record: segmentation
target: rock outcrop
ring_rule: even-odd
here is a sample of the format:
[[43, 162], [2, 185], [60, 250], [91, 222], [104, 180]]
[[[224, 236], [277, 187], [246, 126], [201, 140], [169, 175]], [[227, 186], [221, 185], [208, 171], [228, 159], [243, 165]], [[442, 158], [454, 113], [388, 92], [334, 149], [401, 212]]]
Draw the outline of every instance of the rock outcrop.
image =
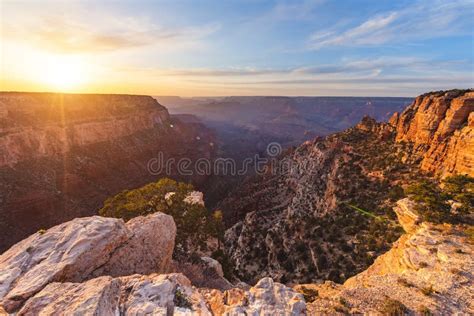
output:
[[[40, 291], [47, 285], [54, 282], [80, 282], [101, 275], [121, 276], [137, 273], [167, 272], [170, 266], [173, 251], [176, 228], [171, 216], [160, 213], [156, 213], [145, 217], [137, 217], [126, 224], [120, 219], [107, 218], [96, 216], [76, 219], [34, 234], [14, 246], [0, 256], [0, 301], [4, 309], [10, 312], [17, 310], [26, 300]], [[63, 291], [82, 291], [82, 288], [72, 289], [67, 285]], [[55, 292], [52, 286], [47, 291]], [[103, 287], [101, 291], [110, 290]], [[91, 283], [93, 288], [97, 288]]]
[[421, 169], [432, 172], [436, 175], [443, 177], [455, 174], [463, 174], [474, 175], [474, 90], [452, 90], [425, 94], [417, 97], [413, 103], [400, 114], [395, 113], [390, 122], [396, 129], [396, 141], [409, 143], [410, 147], [406, 160], [420, 161]]
[[472, 228], [462, 226], [442, 225], [435, 225], [428, 223], [417, 224], [416, 218], [410, 223], [408, 218], [412, 217], [412, 210], [408, 209], [409, 214], [405, 214], [401, 207], [397, 213], [404, 220], [410, 232], [402, 236], [394, 245], [392, 249], [375, 260], [374, 264], [363, 272], [347, 280], [343, 285], [327, 282], [318, 285], [312, 284], [295, 286], [297, 290], [311, 297], [311, 303], [307, 304], [309, 314], [331, 314], [338, 313], [373, 314], [430, 314], [441, 315], [470, 314], [474, 313], [473, 297], [474, 293], [474, 264], [472, 260], [474, 253], [472, 234], [467, 231]]
[[262, 279], [258, 284], [248, 290], [236, 288], [223, 292], [216, 290], [195, 288], [184, 275], [178, 273], [168, 274], [133, 275], [116, 278], [103, 276], [80, 283], [52, 283], [48, 285], [41, 291], [29, 299], [19, 311], [17, 315], [52, 315], [59, 313], [66, 315], [191, 315], [296, 315], [306, 315], [306, 305], [303, 295], [284, 285], [274, 282], [269, 278]]
[[207, 176], [180, 176], [173, 166], [159, 175], [149, 168], [148, 162], [161, 156], [163, 164], [170, 156], [176, 161], [184, 157], [194, 161], [200, 158], [211, 159], [215, 150], [213, 133], [201, 124], [180, 122], [170, 117], [166, 109], [149, 96], [34, 93], [13, 93], [1, 92], [0, 97], [0, 185], [0, 229], [4, 234], [0, 241], [0, 252], [40, 229], [45, 229], [74, 218], [95, 215], [105, 199], [127, 189], [135, 188], [154, 181], [160, 176], [174, 177], [178, 180], [192, 181], [198, 187], [206, 181]]
[[253, 287], [248, 290], [236, 288], [223, 292], [216, 290], [201, 290], [204, 294], [205, 299], [207, 300], [214, 315], [293, 315], [297, 316], [306, 314], [306, 304], [303, 295], [282, 284], [274, 282], [271, 278], [263, 278]]
[[51, 283], [40, 292], [28, 300], [18, 313], [18, 315], [55, 315], [59, 313], [63, 315], [131, 315], [135, 316], [142, 315], [190, 315], [194, 314], [206, 316], [211, 314], [202, 295], [193, 287], [188, 279], [181, 274], [164, 274], [160, 275], [154, 274], [144, 276], [138, 274], [117, 278], [106, 276], [96, 278], [80, 283]]
[[[126, 315], [191, 315], [219, 315], [218, 310], [223, 310], [230, 315], [246, 313], [253, 314], [302, 315], [305, 310], [305, 303], [302, 295], [287, 287], [268, 278], [262, 280], [250, 290], [232, 289], [239, 296], [228, 300], [221, 299], [229, 294], [218, 290], [196, 289], [182, 273], [160, 274], [169, 271], [176, 230], [172, 217], [161, 213], [156, 213], [145, 217], [136, 217], [125, 224], [122, 220], [97, 216], [76, 219], [37, 233], [15, 245], [0, 257], [0, 310], [21, 315], [54, 315], [58, 313], [65, 315], [111, 315], [115, 314]], [[219, 263], [210, 258], [204, 258], [204, 262], [224, 281], [223, 274]], [[232, 288], [231, 284], [227, 281], [226, 288]]]

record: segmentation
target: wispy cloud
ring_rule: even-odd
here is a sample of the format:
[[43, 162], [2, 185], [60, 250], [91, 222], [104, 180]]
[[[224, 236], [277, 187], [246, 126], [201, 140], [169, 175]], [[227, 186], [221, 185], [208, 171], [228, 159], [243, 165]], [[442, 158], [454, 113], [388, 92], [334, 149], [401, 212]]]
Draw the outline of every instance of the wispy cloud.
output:
[[262, 17], [265, 20], [273, 21], [292, 20], [308, 19], [312, 17], [316, 8], [326, 0], [287, 0], [285, 1], [278, 1], [276, 5], [268, 12]]
[[383, 56], [378, 58], [345, 60], [337, 63], [332, 63], [286, 68], [251, 68], [247, 67], [241, 68], [202, 68], [180, 69], [148, 69], [151, 71], [155, 71], [161, 75], [166, 76], [191, 77], [228, 77], [230, 78], [260, 76], [303, 76], [336, 75], [348, 76], [355, 75], [373, 78], [392, 73], [436, 73], [441, 74], [447, 72], [469, 72], [470, 63], [466, 60], [453, 60], [449, 61], [433, 60], [424, 60], [417, 58], [409, 57]]
[[320, 30], [312, 34], [307, 42], [310, 49], [320, 49], [324, 47], [335, 46], [365, 46], [378, 45], [388, 43], [398, 43], [413, 40], [439, 37], [456, 34], [455, 35], [471, 32], [474, 25], [472, 21], [472, 17], [474, 13], [474, 2], [470, 0], [456, 0], [448, 2], [439, 0], [429, 1], [424, 0], [417, 2], [413, 5], [405, 9], [399, 11], [387, 12], [378, 14], [351, 28], [341, 29], [330, 29]]
[[77, 20], [72, 17], [66, 17], [55, 15], [52, 15], [31, 20], [26, 23], [11, 23], [4, 26], [3, 34], [8, 38], [27, 42], [51, 51], [62, 53], [77, 53], [90, 52], [111, 51], [134, 47], [159, 45], [163, 46], [172, 44], [180, 47], [179, 44], [188, 44], [202, 39], [218, 30], [220, 26], [216, 23], [195, 26], [177, 27], [164, 27], [148, 21], [140, 21], [136, 19], [124, 17], [110, 17], [106, 18], [107, 23], [93, 24], [81, 20]]
[[289, 91], [294, 88], [294, 93], [315, 94], [318, 88], [339, 95], [365, 95], [377, 92], [395, 95], [415, 95], [427, 90], [461, 87], [471, 87], [474, 83], [474, 78], [470, 70], [470, 63], [466, 60], [453, 60], [449, 61], [435, 60], [424, 60], [412, 57], [384, 56], [379, 58], [346, 60], [338, 63], [321, 64], [290, 68], [262, 68], [186, 69], [151, 69], [140, 74], [144, 76], [161, 77], [165, 78], [176, 77], [184, 84], [190, 84], [196, 87], [210, 87], [230, 89], [253, 91], [269, 91], [273, 89]]

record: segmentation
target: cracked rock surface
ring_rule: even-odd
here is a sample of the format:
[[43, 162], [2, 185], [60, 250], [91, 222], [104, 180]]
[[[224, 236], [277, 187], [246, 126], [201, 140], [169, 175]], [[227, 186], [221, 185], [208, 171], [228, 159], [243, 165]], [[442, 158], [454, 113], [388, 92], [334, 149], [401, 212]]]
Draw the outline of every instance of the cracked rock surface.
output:
[[38, 232], [15, 245], [0, 256], [0, 300], [3, 307], [8, 313], [17, 310], [28, 299], [40, 291], [47, 285], [54, 282], [81, 282], [100, 275], [106, 275], [117, 276], [137, 273], [166, 272], [169, 267], [174, 246], [176, 227], [171, 216], [160, 213], [156, 213], [145, 217], [138, 217], [125, 224], [122, 219], [106, 218], [97, 216], [80, 218], [58, 225], [44, 232]]

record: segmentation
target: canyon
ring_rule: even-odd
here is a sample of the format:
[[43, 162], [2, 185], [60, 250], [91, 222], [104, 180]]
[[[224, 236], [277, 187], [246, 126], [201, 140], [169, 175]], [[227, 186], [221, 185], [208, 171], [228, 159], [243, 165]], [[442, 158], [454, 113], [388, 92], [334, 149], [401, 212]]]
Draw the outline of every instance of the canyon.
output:
[[[380, 122], [388, 120], [394, 112], [401, 111], [411, 102], [413, 98], [387, 97], [293, 97], [259, 96], [199, 97], [191, 98], [156, 96], [157, 100], [169, 109], [170, 113], [191, 122], [200, 121], [215, 132], [219, 156], [234, 159], [239, 167], [244, 165], [244, 160], [257, 154], [262, 157], [267, 156], [267, 147], [269, 143], [277, 143], [284, 149], [299, 145], [304, 142], [315, 138], [344, 130], [356, 124], [367, 114]], [[224, 176], [214, 175], [205, 191], [207, 203], [212, 207], [216, 206], [223, 197], [252, 173], [249, 172], [242, 176]]]
[[[96, 214], [106, 198], [126, 189], [134, 188], [156, 180], [159, 176], [149, 171], [148, 162], [162, 154], [164, 160], [171, 157], [177, 160], [184, 157], [194, 161], [200, 158], [212, 159], [215, 151], [212, 145], [214, 138], [212, 131], [197, 123], [184, 123], [170, 116], [167, 110], [152, 98], [147, 96], [58, 94], [50, 93], [15, 93], [1, 92], [0, 98], [0, 229], [4, 233], [0, 243], [1, 250], [40, 229], [44, 229], [74, 218]], [[169, 176], [199, 184], [206, 182], [206, 176], [183, 176], [178, 174], [174, 168]]]
[[[296, 99], [288, 98], [243, 98], [233, 97], [223, 100], [226, 109], [217, 120], [225, 118], [224, 125], [213, 125], [214, 116], [221, 104], [214, 100], [214, 105], [195, 108], [188, 106], [183, 109], [195, 115], [182, 115], [180, 110], [172, 111], [177, 115], [170, 115], [165, 107], [149, 96], [0, 92], [0, 228], [6, 235], [0, 242], [0, 250], [4, 250], [15, 242], [40, 229], [44, 229], [76, 217], [94, 215], [107, 197], [113, 196], [122, 190], [136, 188], [165, 176], [192, 183], [206, 194], [206, 202], [212, 209], [234, 187], [248, 175], [239, 176], [206, 174], [189, 176], [178, 173], [175, 166], [158, 174], [149, 171], [148, 163], [162, 154], [163, 160], [187, 158], [192, 162], [202, 159], [212, 160], [216, 157], [232, 158], [239, 164], [244, 158], [263, 153], [268, 142], [280, 141], [283, 145], [296, 144], [305, 139], [347, 126], [362, 113], [375, 114], [379, 118], [388, 118], [389, 114], [401, 107], [408, 100], [401, 98], [374, 98], [372, 105], [370, 99], [358, 98], [323, 98], [315, 106], [309, 98]], [[266, 127], [260, 122], [251, 123], [244, 118], [259, 117], [266, 120], [269, 115], [273, 115], [272, 123]], [[313, 113], [311, 121], [303, 117], [303, 112], [311, 108]], [[262, 126], [260, 132], [249, 126]], [[331, 117], [330, 122], [323, 123], [324, 117]], [[236, 124], [229, 124], [230, 120], [236, 119]], [[333, 125], [338, 120], [345, 124]], [[331, 115], [324, 115], [332, 108]], [[357, 109], [351, 109], [355, 102]], [[192, 100], [199, 103], [203, 100]], [[269, 114], [262, 116], [263, 111]]]
[[[284, 145], [281, 153], [271, 157], [263, 172], [224, 184], [225, 196], [212, 189], [222, 183], [211, 177], [183, 177], [176, 173], [170, 177], [192, 183], [205, 194], [193, 190], [181, 201], [205, 207], [206, 193], [215, 194], [212, 210], [220, 210], [225, 229], [220, 257], [190, 249], [188, 261], [182, 262], [175, 255], [177, 228], [183, 225], [178, 218], [157, 211], [133, 215], [130, 220], [95, 215], [106, 198], [160, 179], [159, 175], [151, 175], [145, 164], [161, 150], [168, 157], [214, 158], [221, 151], [219, 130], [205, 125], [199, 117], [186, 114], [172, 115], [159, 103], [149, 96], [0, 93], [2, 163], [0, 167], [2, 203], [0, 228], [9, 234], [3, 246], [9, 249], [0, 256], [0, 313], [21, 315], [52, 314], [59, 310], [67, 314], [143, 315], [149, 313], [160, 315], [228, 315], [409, 314], [474, 314], [473, 295], [474, 267], [471, 259], [474, 253], [472, 205], [474, 90], [452, 90], [427, 93], [418, 97], [403, 111], [392, 114], [388, 122], [380, 122], [368, 116], [342, 131], [312, 138], [297, 146]], [[446, 222], [428, 218], [421, 210], [420, 198], [406, 189], [417, 183], [432, 183], [437, 186], [453, 175], [461, 176], [456, 182], [467, 186], [446, 204], [453, 216], [458, 216], [462, 205], [462, 221]], [[163, 186], [156, 199], [169, 206], [177, 195]]]
[[[453, 314], [474, 312], [472, 296], [474, 266], [471, 259], [474, 254], [472, 234], [466, 226], [440, 225], [420, 221], [412, 216], [411, 202], [400, 199], [395, 211], [406, 232], [396, 241], [391, 249], [380, 257], [365, 271], [340, 284], [329, 281], [323, 283], [297, 284], [292, 287], [273, 281], [270, 277], [262, 278], [252, 287], [242, 283], [226, 290], [196, 287], [185, 275], [168, 271], [176, 232], [172, 217], [161, 213], [152, 214], [146, 217], [137, 217], [125, 225], [122, 220], [96, 216], [76, 219], [34, 234], [17, 244], [0, 256], [0, 314], [13, 313], [17, 315], [43, 314], [48, 315], [57, 313], [89, 315], [235, 315], [239, 314], [258, 315], [375, 314]], [[145, 238], [147, 242], [136, 242]]]
[[[366, 117], [357, 125], [345, 131], [314, 139], [284, 153], [262, 174], [246, 180], [219, 203], [218, 207], [223, 210], [228, 229], [225, 236], [226, 248], [240, 278], [251, 283], [263, 277], [269, 277], [282, 282], [316, 282], [328, 279], [340, 282], [365, 269], [400, 236], [401, 232], [392, 210], [397, 193], [413, 181], [431, 176], [434, 170], [438, 176], [445, 176], [455, 173], [473, 176], [472, 157], [474, 147], [472, 123], [474, 95], [471, 90], [455, 91], [435, 92], [418, 97], [402, 114], [395, 113], [389, 123], [378, 123], [373, 119]], [[375, 221], [366, 214], [378, 217]]]

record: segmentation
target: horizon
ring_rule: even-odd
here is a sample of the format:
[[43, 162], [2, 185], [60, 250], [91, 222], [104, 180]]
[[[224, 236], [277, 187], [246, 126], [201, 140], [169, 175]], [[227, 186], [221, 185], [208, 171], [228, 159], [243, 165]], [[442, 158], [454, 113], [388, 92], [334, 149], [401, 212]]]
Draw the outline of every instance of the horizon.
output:
[[[49, 91], [35, 91], [7, 90], [0, 90], [0, 94], [3, 93], [27, 93], [50, 94], [58, 94], [81, 95], [122, 95], [145, 96], [149, 96], [153, 98], [166, 97], [175, 97], [183, 99], [210, 98], [219, 98], [240, 97], [244, 98], [246, 97], [250, 98], [255, 97], [269, 98], [273, 97], [278, 98], [332, 98], [330, 97], [339, 98], [414, 98], [418, 96], [402, 96], [380, 95], [200, 95], [202, 96], [194, 95], [189, 96], [175, 95], [156, 95], [150, 94], [128, 93], [118, 93], [77, 92]], [[459, 90], [470, 90], [474, 88], [467, 88], [465, 89], [456, 89]], [[438, 90], [441, 91], [450, 91], [448, 90]]]
[[278, 0], [216, 2], [208, 0], [196, 4], [191, 1], [109, 1], [98, 3], [87, 1], [31, 1], [19, 2], [0, 0], [0, 34], [0, 91], [148, 95], [153, 96], [179, 96], [185, 98], [239, 96], [338, 97], [412, 97], [426, 92], [456, 88], [468, 89], [474, 86], [474, 2], [469, 0], [443, 1], [375, 1], [365, 0], [355, 3], [347, 1], [313, 0], [290, 1]]

